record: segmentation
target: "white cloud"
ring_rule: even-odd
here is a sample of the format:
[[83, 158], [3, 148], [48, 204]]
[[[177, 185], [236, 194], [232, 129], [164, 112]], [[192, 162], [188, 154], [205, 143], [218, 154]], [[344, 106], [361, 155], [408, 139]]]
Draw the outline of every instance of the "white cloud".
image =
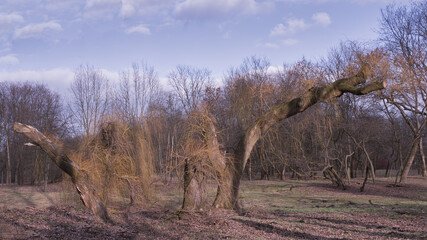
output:
[[55, 69], [37, 71], [29, 70], [15, 71], [17, 72], [0, 71], [0, 81], [33, 81], [49, 83], [61, 82], [62, 83], [64, 82], [71, 83], [74, 77], [74, 72], [67, 68], [53, 68]]
[[103, 7], [103, 6], [115, 4], [120, 3], [120, 0], [87, 0], [85, 5], [85, 9], [96, 8]]
[[[323, 27], [326, 27], [332, 23], [332, 22], [328, 14], [324, 12], [313, 13], [312, 18], [313, 22], [309, 23], [306, 23], [304, 19], [295, 19], [297, 18], [288, 19], [285, 24], [279, 23], [281, 24], [278, 24], [271, 30], [270, 35], [271, 37], [282, 36], [290, 36], [295, 34], [298, 32], [306, 30], [314, 26], [318, 26], [319, 25]], [[286, 45], [292, 45], [296, 43], [292, 41], [291, 42], [287, 42]]]
[[178, 2], [175, 6], [173, 13], [177, 18], [184, 19], [205, 19], [217, 17], [222, 16], [229, 14], [255, 14], [265, 10], [273, 6], [271, 2], [267, 1], [267, 2], [260, 3], [254, 0], [183, 0], [185, 1]]
[[8, 65], [17, 64], [19, 63], [19, 59], [13, 54], [8, 54], [10, 55], [2, 56], [0, 58], [0, 65]]
[[268, 42], [263, 45], [263, 46], [267, 48], [279, 48], [279, 46], [277, 44]]
[[[70, 84], [74, 81], [74, 71], [68, 68], [55, 68], [47, 70], [37, 70], [39, 71], [31, 70], [24, 70], [11, 72], [7, 71], [0, 71], [0, 82], [4, 81], [15, 82], [20, 82], [29, 81], [43, 83], [53, 90], [58, 92], [62, 95], [67, 95], [69, 92], [69, 88]], [[114, 83], [118, 82], [120, 78], [119, 74], [105, 69], [100, 69], [103, 74], [110, 82]]]
[[28, 38], [37, 37], [45, 31], [49, 30], [56, 31], [61, 31], [62, 29], [61, 25], [54, 21], [49, 21], [51, 22], [47, 22], [35, 24], [30, 24], [24, 27], [16, 29], [14, 35], [14, 39], [24, 39]]
[[119, 10], [120, 4], [121, 4], [121, 0], [87, 0], [84, 9], [83, 17], [87, 19], [111, 19], [116, 15]]
[[27, 70], [18, 71], [12, 72], [4, 71], [0, 71], [0, 81], [8, 81], [12, 82], [21, 81], [31, 81], [43, 83], [47, 85], [52, 89], [61, 93], [66, 93], [70, 84], [74, 78], [74, 73], [72, 70], [65, 68], [53, 68], [55, 69], [37, 71]]
[[272, 30], [270, 33], [270, 36], [279, 36], [292, 35], [299, 31], [307, 29], [310, 26], [302, 19], [290, 19], [286, 21], [286, 25], [280, 24], [276, 25]]
[[324, 27], [325, 27], [331, 24], [332, 22], [328, 14], [324, 12], [320, 12], [313, 14], [312, 19], [314, 20], [315, 24], [318, 24]]
[[369, 4], [378, 2], [383, 3], [394, 3], [397, 1], [395, 0], [353, 0], [351, 1], [359, 4]]
[[149, 16], [161, 17], [165, 18], [166, 17], [170, 17], [171, 11], [176, 4], [177, 0], [160, 0], [162, 1], [156, 0], [121, 0], [121, 4], [119, 13], [120, 17], [125, 18], [130, 18], [134, 17], [138, 15]]
[[282, 72], [286, 69], [285, 68], [284, 66], [269, 66], [267, 70], [268, 73], [271, 74], [276, 74], [280, 72]]
[[102, 73], [110, 82], [114, 83], [118, 83], [120, 79], [120, 75], [119, 73], [110, 71], [106, 69], [100, 69]]
[[120, 12], [120, 16], [122, 16], [124, 18], [128, 18], [132, 17], [135, 13], [135, 8], [131, 1], [127, 0], [123, 0]]
[[0, 14], [0, 25], [4, 25], [11, 24], [15, 22], [23, 22], [24, 20], [24, 19], [21, 15], [14, 13], [10, 13], [12, 14]]
[[290, 46], [294, 45], [298, 43], [298, 40], [294, 39], [286, 39], [281, 42], [281, 43], [286, 46]]
[[48, 11], [53, 12], [56, 14], [60, 14], [65, 13], [69, 14], [70, 13], [75, 13], [80, 11], [85, 2], [84, 0], [59, 0], [61, 1], [55, 0], [45, 0], [45, 3], [44, 8]]
[[143, 34], [146, 35], [150, 35], [151, 33], [150, 29], [144, 25], [142, 24], [140, 25], [128, 28], [125, 32], [128, 34], [137, 33]]

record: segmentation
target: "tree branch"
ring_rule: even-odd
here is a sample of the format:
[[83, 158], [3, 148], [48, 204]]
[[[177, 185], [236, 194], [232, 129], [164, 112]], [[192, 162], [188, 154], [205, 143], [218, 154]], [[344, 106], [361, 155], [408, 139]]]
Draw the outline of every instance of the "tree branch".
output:
[[58, 167], [70, 176], [83, 203], [87, 207], [96, 215], [106, 222], [111, 221], [104, 205], [98, 196], [86, 172], [79, 168], [78, 165], [68, 158], [62, 147], [58, 146], [35, 128], [31, 126], [16, 122], [13, 124], [13, 130], [24, 135], [34, 142], [34, 144], [40, 147], [52, 160]]
[[258, 140], [270, 127], [287, 118], [302, 112], [313, 105], [320, 102], [326, 102], [331, 99], [339, 97], [345, 93], [349, 93], [357, 95], [364, 95], [374, 91], [380, 90], [386, 88], [387, 84], [384, 82], [371, 82], [366, 84], [367, 79], [372, 75], [370, 68], [367, 64], [364, 64], [361, 69], [356, 75], [346, 78], [341, 79], [321, 87], [313, 87], [300, 96], [290, 101], [275, 106], [258, 118], [254, 125], [247, 130], [245, 136], [240, 142], [236, 152], [236, 154], [240, 154], [243, 161], [239, 164], [242, 171], [251, 152], [253, 147]]

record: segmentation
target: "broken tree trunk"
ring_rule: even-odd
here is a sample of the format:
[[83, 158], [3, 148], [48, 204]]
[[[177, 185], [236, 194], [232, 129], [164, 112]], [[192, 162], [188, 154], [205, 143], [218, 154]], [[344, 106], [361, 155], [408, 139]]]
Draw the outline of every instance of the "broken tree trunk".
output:
[[347, 188], [344, 181], [334, 169], [332, 166], [328, 165], [322, 171], [325, 177], [329, 179], [335, 184], [339, 187], [341, 187], [344, 191]]
[[323, 86], [311, 88], [299, 97], [295, 98], [290, 101], [275, 106], [258, 118], [252, 126], [248, 128], [243, 136], [241, 136], [239, 143], [231, 160], [231, 167], [229, 171], [224, 171], [225, 175], [220, 178], [224, 179], [219, 184], [217, 195], [213, 205], [218, 208], [232, 208], [239, 211], [239, 204], [238, 202], [240, 182], [245, 166], [255, 144], [264, 133], [274, 125], [285, 119], [302, 112], [319, 102], [326, 102], [334, 98], [340, 97], [343, 93], [350, 93], [356, 95], [364, 95], [374, 91], [380, 90], [386, 88], [386, 83], [381, 81], [366, 83], [368, 78], [372, 77], [372, 73], [369, 65], [363, 64], [359, 72], [355, 75], [347, 78], [343, 78], [329, 84]]
[[45, 152], [58, 167], [70, 176], [83, 203], [87, 207], [96, 215], [106, 222], [111, 221], [108, 215], [106, 208], [97, 194], [91, 182], [87, 173], [78, 167], [78, 165], [68, 158], [62, 147], [58, 146], [50, 140], [35, 128], [34, 127], [16, 122], [13, 127], [13, 131], [23, 134], [31, 140]]

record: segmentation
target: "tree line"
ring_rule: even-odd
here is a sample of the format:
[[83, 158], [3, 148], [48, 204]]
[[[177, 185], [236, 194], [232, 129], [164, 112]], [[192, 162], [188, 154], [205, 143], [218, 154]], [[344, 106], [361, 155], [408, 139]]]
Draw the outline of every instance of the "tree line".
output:
[[[168, 91], [162, 88], [155, 68], [145, 63], [132, 65], [130, 69], [122, 72], [118, 83], [110, 82], [99, 69], [89, 66], [79, 66], [70, 89], [72, 97], [67, 101], [41, 83], [1, 83], [0, 88], [0, 155], [0, 183], [32, 184], [59, 180], [63, 177], [59, 168], [49, 161], [44, 149], [27, 146], [28, 139], [12, 130], [14, 121], [34, 126], [54, 144], [64, 150], [67, 156], [87, 173], [104, 204], [108, 204], [112, 193], [129, 197], [131, 201], [147, 201], [153, 195], [153, 182], [162, 181], [166, 184], [179, 178], [184, 189], [183, 209], [204, 209], [209, 203], [218, 208], [239, 209], [238, 196], [240, 179], [311, 178], [321, 174], [344, 189], [356, 177], [375, 180], [378, 169], [385, 169], [384, 176], [394, 176], [397, 183], [404, 184], [411, 168], [423, 176], [427, 175], [424, 147], [426, 116], [426, 65], [427, 3], [414, 2], [406, 6], [390, 5], [381, 12], [379, 39], [373, 43], [344, 42], [329, 52], [328, 56], [317, 62], [303, 59], [294, 64], [273, 68], [265, 58], [247, 57], [240, 66], [231, 69], [224, 75], [222, 86], [216, 86], [208, 69], [179, 65], [168, 74]], [[217, 182], [218, 188], [215, 200], [207, 200], [206, 185], [209, 181]]]

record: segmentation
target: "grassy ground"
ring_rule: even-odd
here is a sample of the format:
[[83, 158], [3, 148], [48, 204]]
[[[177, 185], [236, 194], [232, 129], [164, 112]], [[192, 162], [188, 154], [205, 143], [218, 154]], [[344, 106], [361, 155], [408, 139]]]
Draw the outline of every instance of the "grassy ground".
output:
[[[120, 199], [108, 208], [115, 224], [104, 224], [85, 209], [78, 206], [75, 194], [63, 190], [73, 188], [62, 183], [50, 186], [47, 193], [36, 187], [22, 187], [0, 186], [0, 239], [41, 238], [79, 239], [83, 238], [104, 239], [285, 239], [427, 239], [427, 180], [417, 177], [411, 177], [407, 185], [400, 187], [390, 187], [394, 179], [379, 178], [375, 184], [368, 183], [363, 194], [359, 191], [361, 180], [355, 180], [346, 191], [334, 187], [330, 182], [323, 180], [297, 181], [292, 180], [282, 181], [243, 181], [241, 187], [241, 196], [242, 212], [238, 214], [233, 212], [208, 209], [202, 212], [178, 212], [182, 199], [182, 192], [180, 184], [164, 185], [160, 183], [156, 184], [157, 196], [150, 205], [125, 208], [126, 199]], [[209, 198], [213, 200], [215, 193], [215, 185], [210, 185]]]

